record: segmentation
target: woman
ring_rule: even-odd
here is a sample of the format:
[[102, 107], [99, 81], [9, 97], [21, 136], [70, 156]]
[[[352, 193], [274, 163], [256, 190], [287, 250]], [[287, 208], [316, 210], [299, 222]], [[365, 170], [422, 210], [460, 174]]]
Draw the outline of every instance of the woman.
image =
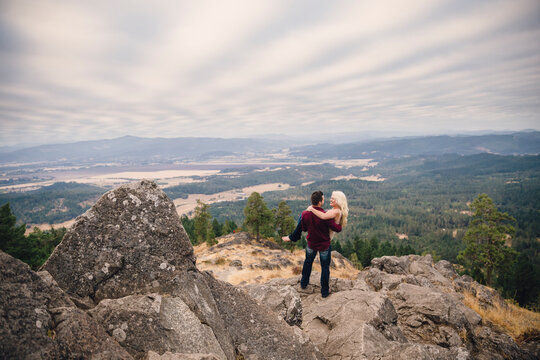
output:
[[[332, 209], [326, 212], [319, 211], [311, 206], [307, 207], [307, 211], [310, 211], [314, 214], [321, 219], [325, 220], [334, 219], [335, 222], [343, 227], [347, 224], [348, 214], [349, 211], [346, 197], [344, 193], [340, 191], [334, 191], [331, 196], [330, 203]], [[330, 238], [332, 239], [334, 235], [334, 231], [330, 230]]]
[[[336, 223], [340, 224], [343, 228], [347, 223], [348, 213], [349, 211], [346, 197], [344, 193], [340, 191], [334, 191], [331, 196], [330, 203], [332, 207], [327, 213], [323, 212], [316, 209], [311, 204], [307, 209], [307, 211], [311, 211], [318, 217], [323, 220], [334, 219]], [[294, 231], [288, 236], [283, 236], [282, 240], [287, 242], [290, 241], [296, 241], [300, 239], [302, 231], [301, 226], [301, 215], [298, 220], [297, 225]], [[330, 230], [330, 238], [332, 239], [334, 235], [334, 231]]]

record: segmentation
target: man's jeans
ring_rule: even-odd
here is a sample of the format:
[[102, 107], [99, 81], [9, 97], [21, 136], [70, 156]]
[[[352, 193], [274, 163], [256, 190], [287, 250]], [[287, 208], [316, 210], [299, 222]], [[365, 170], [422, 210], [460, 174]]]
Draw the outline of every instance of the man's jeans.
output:
[[[321, 294], [324, 298], [329, 295], [329, 280], [330, 274], [331, 252], [331, 246], [327, 249], [319, 252], [321, 267]], [[304, 288], [308, 285], [312, 268], [312, 265], [317, 253], [317, 250], [314, 250], [306, 246], [306, 255], [302, 271], [301, 287]]]

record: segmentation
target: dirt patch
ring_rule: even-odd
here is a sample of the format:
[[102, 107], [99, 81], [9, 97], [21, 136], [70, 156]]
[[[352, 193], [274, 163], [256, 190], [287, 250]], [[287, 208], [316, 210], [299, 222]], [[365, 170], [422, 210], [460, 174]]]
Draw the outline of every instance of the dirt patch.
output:
[[264, 184], [233, 190], [207, 195], [205, 194], [190, 194], [187, 199], [174, 199], [173, 201], [176, 207], [177, 213], [180, 215], [188, 215], [193, 212], [197, 204], [198, 199], [207, 204], [209, 204], [226, 201], [238, 201], [246, 199], [254, 192], [263, 193], [269, 191], [278, 191], [290, 189], [290, 184], [278, 183], [272, 183], [270, 184]]
[[58, 229], [63, 227], [68, 228], [69, 228], [74, 224], [75, 220], [76, 219], [72, 219], [62, 223], [54, 224], [39, 224], [31, 225], [31, 227], [26, 229], [25, 235], [27, 235], [31, 233], [35, 227], [36, 227], [43, 231], [50, 230], [51, 228]]

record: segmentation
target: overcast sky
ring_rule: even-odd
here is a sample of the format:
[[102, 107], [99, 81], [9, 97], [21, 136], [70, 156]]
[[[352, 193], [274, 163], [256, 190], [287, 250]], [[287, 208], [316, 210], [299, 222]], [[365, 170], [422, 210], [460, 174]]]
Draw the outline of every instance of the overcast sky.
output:
[[393, 1], [313, 1], [205, 0], [181, 1], [96, 1], [0, 0], [0, 146], [32, 141], [42, 143], [109, 138], [127, 135], [153, 137], [207, 136], [216, 137], [242, 137], [268, 134], [308, 135], [315, 133], [332, 133], [381, 131], [394, 134], [461, 133], [470, 131], [540, 129], [540, 0], [478, 1], [397, 0]]

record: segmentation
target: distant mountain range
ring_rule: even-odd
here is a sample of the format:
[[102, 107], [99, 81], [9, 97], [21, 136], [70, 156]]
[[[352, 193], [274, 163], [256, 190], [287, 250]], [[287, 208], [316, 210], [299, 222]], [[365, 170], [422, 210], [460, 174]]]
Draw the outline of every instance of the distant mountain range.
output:
[[107, 140], [84, 141], [66, 144], [42, 145], [0, 154], [0, 163], [42, 162], [73, 163], [126, 162], [164, 161], [175, 160], [204, 160], [210, 157], [218, 157], [236, 154], [259, 153], [281, 148], [282, 142], [259, 139], [246, 139], [238, 138], [234, 139], [210, 138], [144, 138], [129, 136]]
[[291, 155], [309, 158], [322, 159], [335, 158], [339, 159], [358, 158], [373, 158], [378, 159], [383, 158], [408, 156], [454, 154], [467, 155], [482, 153], [490, 153], [504, 155], [511, 155], [540, 154], [540, 131], [518, 132], [510, 134], [498, 134], [475, 136], [433, 136], [386, 139], [340, 144], [323, 144], [298, 147], [291, 150]]
[[35, 162], [56, 163], [72, 163], [79, 164], [107, 162], [132, 162], [137, 163], [182, 160], [204, 160], [226, 156], [250, 154], [261, 154], [293, 147], [290, 153], [293, 157], [304, 157], [308, 159], [320, 159], [381, 158], [426, 155], [455, 154], [467, 155], [481, 153], [490, 153], [506, 155], [540, 154], [540, 131], [473, 136], [437, 136], [409, 137], [373, 140], [365, 140], [342, 144], [322, 144], [292, 147], [293, 142], [285, 139], [280, 140], [235, 138], [231, 139], [217, 138], [144, 138], [129, 136], [114, 139], [78, 142], [66, 144], [44, 145], [0, 153], [0, 163], [31, 163]]

